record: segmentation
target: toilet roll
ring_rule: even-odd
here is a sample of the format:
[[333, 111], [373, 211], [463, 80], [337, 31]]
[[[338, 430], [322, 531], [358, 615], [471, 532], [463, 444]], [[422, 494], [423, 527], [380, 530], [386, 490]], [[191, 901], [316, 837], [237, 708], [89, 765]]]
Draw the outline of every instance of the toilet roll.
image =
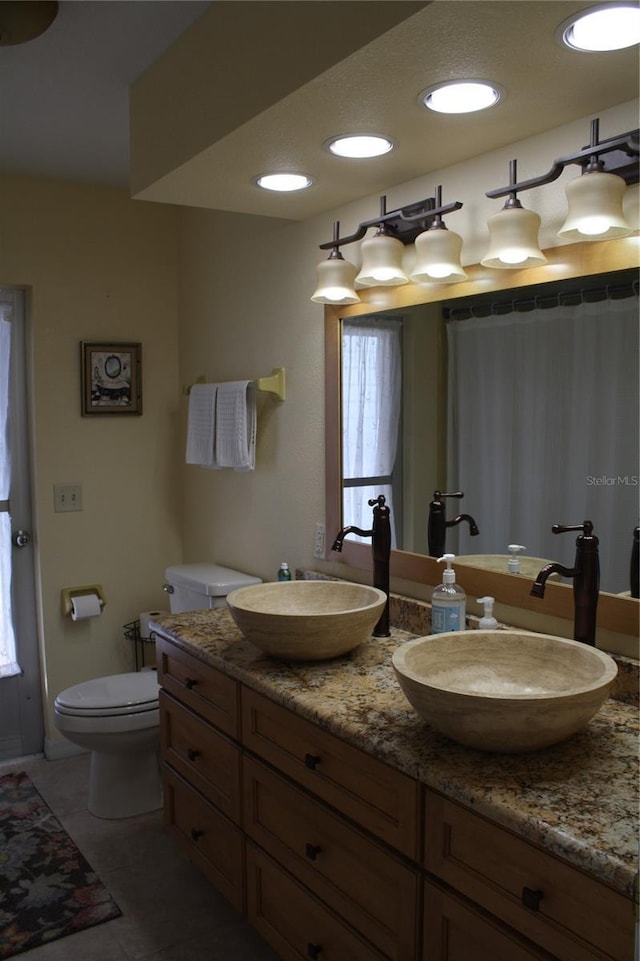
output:
[[149, 622], [159, 616], [169, 612], [165, 611], [156, 610], [154, 611], [147, 611], [141, 612], [139, 616], [140, 628], [140, 638], [150, 638], [151, 630], [149, 626]]
[[99, 596], [93, 592], [89, 594], [77, 595], [71, 597], [71, 616], [74, 621], [95, 617], [100, 615], [102, 611]]

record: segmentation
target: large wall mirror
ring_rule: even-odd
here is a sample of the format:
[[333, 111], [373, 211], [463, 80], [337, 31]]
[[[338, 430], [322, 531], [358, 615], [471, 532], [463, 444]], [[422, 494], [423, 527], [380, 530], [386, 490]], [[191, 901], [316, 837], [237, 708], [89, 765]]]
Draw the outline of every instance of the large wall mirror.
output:
[[[362, 291], [360, 305], [326, 309], [327, 537], [347, 524], [370, 527], [367, 499], [384, 491], [393, 507], [394, 531], [391, 574], [424, 584], [436, 584], [440, 572], [427, 537], [429, 505], [435, 491], [464, 491], [464, 498], [447, 501], [447, 519], [469, 513], [481, 533], [472, 537], [466, 521], [447, 530], [446, 550], [457, 554], [458, 578], [468, 592], [488, 592], [514, 606], [573, 619], [572, 583], [550, 585], [544, 601], [529, 596], [530, 584], [542, 564], [552, 559], [572, 567], [576, 535], [552, 535], [551, 524], [576, 524], [591, 518], [600, 541], [602, 576], [598, 626], [637, 636], [640, 603], [630, 598], [630, 562], [634, 531], [639, 522], [638, 301], [638, 239], [550, 249], [547, 267], [524, 271], [491, 271], [480, 267], [468, 268], [469, 280], [454, 286], [404, 287]], [[368, 351], [381, 358], [368, 369], [371, 383], [384, 384], [385, 418], [376, 418], [378, 434], [384, 438], [375, 457], [364, 454], [357, 440], [362, 435], [363, 355]], [[344, 560], [365, 569], [371, 565], [370, 542], [345, 543]], [[519, 575], [508, 574], [509, 544], [522, 544]], [[352, 438], [342, 447], [349, 422]], [[374, 419], [365, 411], [364, 424]]]

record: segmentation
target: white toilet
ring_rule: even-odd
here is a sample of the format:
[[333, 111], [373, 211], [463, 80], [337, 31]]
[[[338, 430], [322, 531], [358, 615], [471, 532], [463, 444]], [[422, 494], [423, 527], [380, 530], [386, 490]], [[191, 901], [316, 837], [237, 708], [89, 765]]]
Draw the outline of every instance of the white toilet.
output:
[[[147, 670], [97, 678], [72, 686], [61, 692], [55, 700], [54, 717], [56, 728], [72, 742], [92, 752], [91, 760], [88, 809], [97, 817], [112, 819], [130, 817], [152, 811], [162, 807], [162, 791], [159, 761], [159, 687], [155, 671]], [[227, 594], [238, 587], [260, 582], [259, 578], [213, 564], [191, 564], [170, 567], [165, 572], [172, 613], [223, 606]]]

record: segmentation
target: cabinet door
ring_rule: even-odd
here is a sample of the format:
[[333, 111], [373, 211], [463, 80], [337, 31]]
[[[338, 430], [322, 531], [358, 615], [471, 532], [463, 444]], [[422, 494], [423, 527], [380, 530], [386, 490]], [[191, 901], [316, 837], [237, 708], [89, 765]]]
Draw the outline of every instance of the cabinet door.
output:
[[160, 734], [162, 758], [226, 815], [236, 821], [240, 821], [240, 751], [239, 746], [161, 690], [159, 699], [160, 707]]
[[428, 883], [425, 890], [423, 961], [549, 961], [549, 955], [538, 952], [533, 946], [527, 946], [516, 934], [452, 895]]
[[313, 958], [322, 961], [386, 961], [383, 955], [352, 931], [331, 911], [314, 897], [287, 873], [251, 843], [247, 841], [247, 913], [249, 921], [284, 961], [308, 961]]
[[166, 819], [173, 828], [178, 841], [194, 863], [238, 911], [244, 910], [244, 841], [242, 832], [228, 820], [196, 791], [165, 764], [163, 771], [164, 801]]
[[210, 665], [194, 657], [164, 637], [158, 636], [156, 642], [156, 659], [159, 683], [164, 689], [229, 736], [239, 738], [239, 686], [237, 682]]
[[420, 824], [420, 786], [416, 781], [375, 759], [253, 691], [242, 687], [242, 737], [244, 745], [316, 795], [352, 819], [366, 830], [414, 860], [418, 859], [418, 835]]
[[634, 922], [632, 901], [559, 859], [463, 807], [428, 790], [426, 800], [425, 865], [427, 870], [501, 919], [535, 943], [565, 961], [630, 961], [633, 954]]
[[418, 883], [417, 872], [379, 844], [368, 837], [260, 762], [246, 755], [243, 760], [244, 823], [246, 832], [274, 858], [393, 961], [413, 961], [416, 956], [416, 931]]

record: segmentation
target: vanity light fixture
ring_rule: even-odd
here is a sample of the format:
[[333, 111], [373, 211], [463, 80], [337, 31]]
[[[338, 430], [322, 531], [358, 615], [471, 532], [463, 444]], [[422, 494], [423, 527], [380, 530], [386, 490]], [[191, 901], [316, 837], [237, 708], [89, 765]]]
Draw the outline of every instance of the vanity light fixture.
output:
[[493, 268], [510, 269], [528, 268], [545, 264], [547, 259], [539, 247], [538, 236], [541, 220], [538, 214], [523, 207], [517, 196], [517, 162], [514, 158], [510, 163], [510, 187], [505, 205], [502, 210], [488, 219], [490, 238], [489, 250], [481, 261], [481, 265]]
[[497, 104], [502, 98], [502, 89], [494, 84], [476, 80], [460, 80], [458, 81], [441, 83], [430, 86], [420, 94], [420, 100], [427, 108], [439, 113], [458, 114], [474, 112], [486, 109]]
[[272, 191], [283, 192], [292, 192], [308, 188], [312, 183], [312, 179], [306, 175], [297, 173], [272, 173], [258, 176], [254, 182], [263, 189]]
[[[570, 240], [603, 240], [626, 236], [633, 231], [623, 215], [622, 202], [626, 184], [637, 183], [639, 178], [638, 156], [640, 152], [639, 133], [638, 129], [599, 141], [599, 120], [594, 118], [591, 123], [591, 143], [580, 150], [563, 158], [556, 159], [548, 172], [540, 176], [517, 183], [515, 176], [515, 161], [508, 186], [487, 192], [486, 196], [492, 198], [505, 196], [509, 198], [504, 210], [496, 217], [521, 206], [517, 200], [516, 193], [555, 181], [569, 164], [582, 166], [583, 174], [567, 186], [569, 210], [566, 220], [558, 235]], [[505, 264], [492, 263], [493, 239], [491, 250], [482, 263], [487, 266], [505, 266]], [[607, 156], [607, 170], [603, 160], [603, 156]], [[524, 263], [520, 266], [532, 266]]]
[[313, 302], [326, 304], [345, 305], [358, 303], [360, 299], [354, 289], [354, 282], [357, 271], [356, 267], [344, 258], [339, 249], [340, 242], [339, 235], [339, 221], [335, 221], [333, 227], [333, 245], [328, 259], [318, 264], [317, 269], [317, 287], [311, 298]]
[[572, 49], [584, 52], [599, 52], [623, 49], [640, 43], [640, 8], [636, 2], [625, 2], [611, 2], [586, 9], [566, 20], [557, 28], [556, 35], [564, 44]]
[[433, 218], [432, 224], [415, 239], [416, 257], [416, 264], [409, 278], [415, 282], [428, 282], [451, 283], [466, 279], [467, 275], [460, 263], [460, 255], [463, 241], [459, 235], [448, 230], [442, 218], [442, 187], [438, 186], [435, 193], [435, 209], [430, 212]]
[[394, 145], [392, 139], [376, 134], [351, 134], [332, 138], [326, 142], [327, 149], [334, 155], [347, 158], [366, 159], [384, 155], [393, 149]]

